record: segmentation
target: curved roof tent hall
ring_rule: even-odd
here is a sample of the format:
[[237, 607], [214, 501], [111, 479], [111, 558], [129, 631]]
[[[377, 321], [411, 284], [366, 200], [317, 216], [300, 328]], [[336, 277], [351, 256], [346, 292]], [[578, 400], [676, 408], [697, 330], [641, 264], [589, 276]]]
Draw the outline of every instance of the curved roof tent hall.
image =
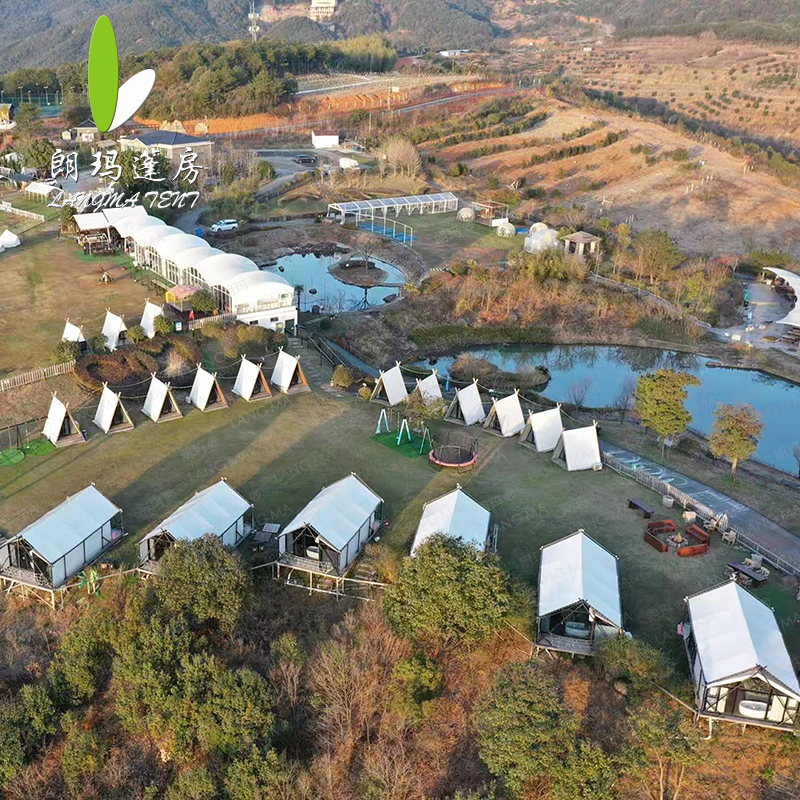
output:
[[161, 227], [166, 227], [166, 223], [161, 219], [147, 215], [143, 216], [135, 213], [122, 218], [115, 222], [111, 223], [111, 227], [113, 227], [122, 238], [130, 238], [136, 231], [146, 227], [156, 226]]
[[151, 248], [158, 252], [158, 248], [163, 241], [172, 236], [181, 235], [184, 233], [177, 228], [170, 226], [147, 225], [136, 230], [130, 235], [138, 247]]
[[194, 279], [193, 275], [186, 273], [190, 270], [196, 271], [197, 265], [206, 259], [214, 255], [222, 254], [222, 251], [212, 247], [193, 246], [189, 249], [183, 250], [172, 255], [169, 259], [177, 268], [180, 276], [179, 283], [190, 283]]
[[186, 250], [198, 248], [206, 251], [211, 249], [209, 244], [203, 239], [192, 234], [181, 233], [180, 235], [170, 235], [169, 237], [157, 242], [155, 248], [157, 253], [162, 259], [172, 261], [174, 256], [178, 253]]

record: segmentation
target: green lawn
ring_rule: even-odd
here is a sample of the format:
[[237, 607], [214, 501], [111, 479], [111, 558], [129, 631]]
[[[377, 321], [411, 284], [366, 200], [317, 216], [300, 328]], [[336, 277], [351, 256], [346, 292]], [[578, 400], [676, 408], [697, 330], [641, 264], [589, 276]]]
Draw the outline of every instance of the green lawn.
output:
[[[682, 656], [675, 627], [682, 617], [684, 596], [722, 582], [724, 565], [734, 553], [715, 538], [709, 555], [684, 560], [671, 553], [660, 554], [644, 543], [642, 514], [626, 509], [630, 495], [658, 508], [659, 497], [609, 470], [568, 474], [543, 455], [476, 430], [480, 445], [479, 463], [473, 471], [460, 474], [434, 470], [424, 458], [411, 458], [373, 439], [380, 407], [349, 398], [336, 398], [316, 392], [251, 405], [238, 399], [229, 409], [204, 414], [193, 409], [183, 420], [154, 425], [134, 409], [135, 431], [105, 437], [90, 423], [90, 410], [78, 414], [90, 437], [89, 442], [0, 469], [0, 519], [7, 532], [16, 532], [69, 495], [92, 481], [122, 508], [130, 535], [111, 556], [132, 560], [137, 539], [198, 490], [224, 476], [253, 503], [260, 521], [286, 523], [324, 485], [354, 471], [384, 498], [390, 526], [380, 545], [398, 556], [407, 553], [424, 503], [452, 489], [457, 482], [492, 511], [493, 520], [500, 525], [499, 551], [510, 574], [535, 586], [540, 546], [582, 528], [619, 557], [623, 606], [628, 629], [666, 650], [679, 662]], [[779, 617], [792, 653], [800, 655], [793, 601], [789, 586], [773, 571], [766, 597], [781, 610]], [[442, 437], [447, 430], [456, 441], [464, 432], [442, 422], [436, 427]]]

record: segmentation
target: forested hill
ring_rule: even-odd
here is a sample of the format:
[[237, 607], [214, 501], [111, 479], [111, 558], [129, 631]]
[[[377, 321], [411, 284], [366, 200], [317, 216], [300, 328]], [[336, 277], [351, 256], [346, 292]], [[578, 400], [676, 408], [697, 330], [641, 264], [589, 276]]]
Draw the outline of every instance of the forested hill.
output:
[[642, 31], [657, 32], [661, 29], [684, 28], [688, 33], [710, 28], [723, 35], [760, 39], [800, 39], [800, 2], [796, 0], [562, 0], [561, 5], [585, 16], [598, 17], [615, 25], [620, 33], [628, 31]]

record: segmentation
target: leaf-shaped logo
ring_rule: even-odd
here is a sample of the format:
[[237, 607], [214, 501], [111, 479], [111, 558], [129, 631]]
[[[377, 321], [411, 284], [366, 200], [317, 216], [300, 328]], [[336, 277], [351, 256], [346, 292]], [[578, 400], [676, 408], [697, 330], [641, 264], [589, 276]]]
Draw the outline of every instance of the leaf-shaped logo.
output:
[[116, 129], [129, 120], [138, 110], [148, 97], [155, 81], [155, 72], [150, 69], [139, 72], [119, 87], [119, 64], [117, 44], [113, 27], [107, 16], [101, 16], [94, 27], [90, 47], [88, 72], [90, 104], [95, 123], [100, 131], [105, 133]]

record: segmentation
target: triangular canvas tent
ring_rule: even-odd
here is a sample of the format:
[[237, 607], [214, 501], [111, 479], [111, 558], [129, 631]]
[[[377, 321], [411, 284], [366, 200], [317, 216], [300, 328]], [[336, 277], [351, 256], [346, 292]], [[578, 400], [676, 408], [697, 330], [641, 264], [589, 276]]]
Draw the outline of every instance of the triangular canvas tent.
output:
[[445, 416], [445, 420], [457, 424], [468, 426], [484, 420], [485, 414], [476, 379], [473, 383], [457, 391], [456, 395], [451, 403]]
[[442, 394], [438, 379], [437, 373], [434, 369], [431, 374], [422, 380], [417, 379], [417, 389], [424, 400], [428, 403], [442, 399]]
[[68, 410], [67, 406], [58, 399], [54, 392], [43, 431], [43, 435], [58, 448], [85, 441], [82, 431]]
[[144, 414], [156, 423], [175, 419], [179, 419], [183, 416], [173, 395], [169, 384], [161, 381], [153, 374], [150, 386], [142, 410]]
[[77, 343], [81, 351], [87, 350], [87, 343], [81, 327], [78, 326], [70, 322], [68, 318], [65, 323], [65, 327], [62, 336], [62, 340]]
[[311, 390], [297, 358], [287, 353], [281, 348], [269, 382], [285, 394]]
[[507, 438], [517, 434], [525, 427], [525, 421], [517, 389], [513, 394], [499, 400], [493, 399], [492, 407], [483, 425], [484, 429], [491, 433]]
[[229, 407], [215, 373], [210, 373], [199, 364], [190, 395], [190, 402], [202, 411], [210, 411]]
[[369, 401], [392, 407], [407, 400], [408, 395], [401, 369], [399, 361], [395, 366], [386, 372], [381, 371]]
[[19, 246], [21, 242], [20, 238], [8, 229], [0, 236], [0, 246], [5, 249], [13, 248]]
[[531, 412], [525, 427], [520, 435], [519, 443], [539, 452], [550, 452], [556, 447], [563, 431], [563, 426], [560, 408], [560, 403], [557, 407], [539, 412]]
[[115, 393], [104, 384], [98, 408], [93, 421], [95, 425], [99, 427], [105, 434], [131, 430], [135, 427], [130, 417], [122, 402], [119, 394]]
[[574, 471], [594, 469], [602, 465], [596, 423], [590, 426], [563, 431], [553, 452], [551, 459], [569, 471]]
[[147, 301], [146, 302], [140, 325], [144, 330], [148, 338], [153, 338], [156, 332], [154, 323], [156, 318], [163, 315], [163, 307]]
[[248, 360], [242, 355], [242, 361], [233, 388], [233, 393], [248, 401], [254, 401], [270, 398], [272, 395], [260, 365]]
[[108, 349], [113, 352], [125, 339], [127, 328], [123, 318], [107, 310], [102, 331], [102, 335], [105, 337]]

